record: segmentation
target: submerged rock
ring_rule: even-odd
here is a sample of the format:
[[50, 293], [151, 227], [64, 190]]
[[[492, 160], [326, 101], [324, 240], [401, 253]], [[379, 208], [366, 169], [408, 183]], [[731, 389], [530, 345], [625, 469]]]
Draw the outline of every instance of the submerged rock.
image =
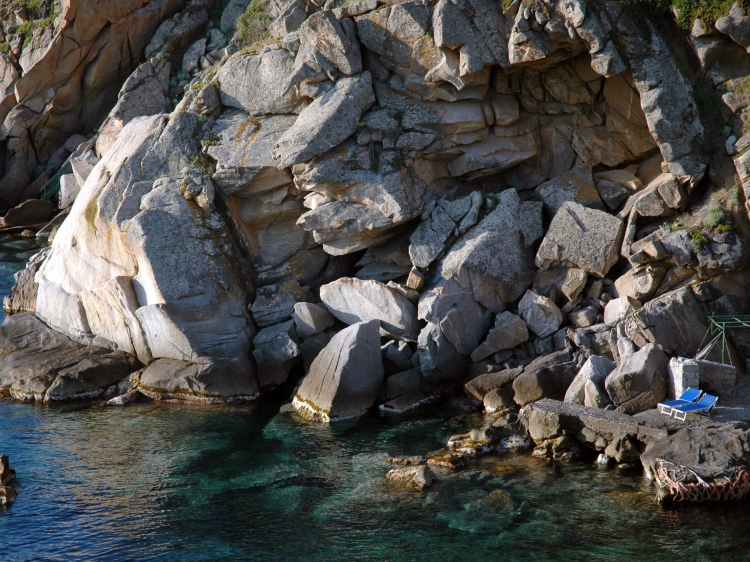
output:
[[405, 485], [407, 488], [415, 490], [422, 490], [432, 485], [436, 480], [429, 466], [423, 465], [418, 466], [412, 466], [392, 469], [387, 473], [386, 478], [391, 481]]

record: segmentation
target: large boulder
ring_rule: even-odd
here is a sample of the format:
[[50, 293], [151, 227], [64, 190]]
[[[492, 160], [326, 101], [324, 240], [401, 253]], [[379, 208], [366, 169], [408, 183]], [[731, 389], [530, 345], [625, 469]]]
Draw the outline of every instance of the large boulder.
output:
[[[278, 160], [278, 167], [285, 167], [304, 162], [324, 153], [342, 142], [356, 131], [362, 113], [375, 103], [371, 75], [367, 70], [358, 75], [339, 79], [334, 87], [304, 109], [293, 126], [278, 139], [274, 155]], [[275, 84], [281, 83], [274, 77]]]
[[162, 358], [154, 361], [141, 373], [136, 382], [136, 386], [141, 393], [155, 400], [178, 400], [182, 402], [214, 404], [233, 403], [242, 403], [256, 398], [259, 393], [258, 383], [255, 377], [238, 376], [217, 362], [205, 362], [197, 363], [181, 360]]
[[335, 321], [332, 315], [324, 308], [313, 303], [299, 302], [294, 305], [294, 311], [292, 315], [296, 328], [297, 333], [300, 339], [304, 340], [322, 332], [333, 325]]
[[531, 362], [513, 382], [514, 398], [515, 402], [521, 406], [546, 398], [562, 400], [577, 371], [577, 365], [568, 351], [559, 351], [549, 355], [540, 357]]
[[294, 121], [294, 116], [285, 115], [253, 117], [246, 112], [238, 111], [230, 111], [222, 114], [216, 121], [212, 131], [214, 142], [207, 148], [207, 152], [216, 162], [216, 171], [212, 177], [223, 194], [227, 195], [234, 194], [244, 198], [273, 191], [292, 182], [291, 174], [285, 169], [278, 169], [272, 155], [274, 145], [285, 131], [291, 127]]
[[546, 297], [537, 294], [529, 290], [520, 301], [518, 307], [519, 313], [529, 328], [538, 336], [542, 338], [551, 335], [557, 331], [563, 320], [562, 312], [552, 300]]
[[12, 315], [0, 327], [0, 397], [7, 396], [26, 401], [55, 401], [96, 398], [104, 393], [107, 388], [123, 379], [138, 368], [137, 362], [133, 356], [122, 351], [115, 351], [97, 346], [84, 346], [47, 326], [37, 318], [27, 313]]
[[484, 400], [485, 396], [491, 392], [503, 389], [509, 392], [511, 399], [513, 394], [512, 383], [523, 371], [522, 367], [509, 369], [482, 374], [465, 384], [465, 388], [467, 392], [479, 400]]
[[672, 291], [652, 300], [632, 314], [637, 330], [645, 337], [647, 341], [658, 345], [667, 353], [672, 356], [687, 357], [695, 357], [704, 341], [708, 328], [704, 313], [700, 304], [696, 299], [690, 286]]
[[570, 385], [565, 395], [564, 401], [570, 403], [584, 405], [586, 396], [586, 385], [590, 382], [604, 391], [604, 384], [607, 377], [616, 367], [615, 363], [606, 357], [598, 356], [591, 356], [587, 360]]
[[624, 227], [623, 221], [603, 211], [588, 208], [574, 202], [566, 201], [555, 215], [536, 255], [536, 266], [545, 269], [558, 265], [569, 265], [583, 270], [599, 277], [604, 277], [611, 267], [617, 263]]
[[533, 236], [529, 236], [528, 224], [541, 219], [540, 209], [521, 202], [515, 190], [510, 188], [499, 195], [497, 207], [456, 242], [440, 264], [440, 276], [444, 279], [453, 279], [466, 291], [472, 293], [475, 300], [493, 312], [503, 312], [506, 303], [512, 302], [520, 297], [533, 280], [533, 258], [530, 248], [534, 241]]
[[341, 278], [320, 288], [320, 298], [331, 313], [342, 322], [349, 324], [379, 320], [382, 334], [416, 341], [419, 330], [416, 308], [409, 300], [393, 288], [377, 281], [352, 278]]
[[607, 376], [605, 383], [605, 387], [618, 412], [633, 414], [654, 408], [665, 398], [668, 392], [667, 364], [668, 360], [664, 352], [654, 344], [649, 344], [625, 359], [623, 363]]
[[405, 165], [395, 150], [383, 150], [375, 160], [369, 148], [347, 143], [344, 148], [294, 167], [295, 183], [298, 189], [308, 193], [305, 199], [305, 206], [312, 210], [302, 215], [297, 222], [305, 231], [311, 231], [316, 242], [323, 245], [323, 250], [332, 255], [343, 255], [380, 244], [392, 236], [395, 228], [420, 215], [423, 207], [426, 184]]
[[45, 223], [51, 218], [54, 206], [53, 202], [34, 199], [26, 201], [15, 207], [9, 210], [3, 218], [3, 227], [22, 226], [32, 226]]
[[423, 375], [429, 381], [434, 382], [459, 379], [465, 376], [469, 365], [468, 355], [476, 349], [490, 325], [491, 315], [484, 307], [475, 301], [472, 293], [463, 290], [456, 281], [450, 279], [427, 291], [419, 299], [418, 314], [420, 319], [427, 321], [418, 338], [418, 351]]
[[292, 368], [300, 361], [301, 351], [299, 345], [299, 339], [296, 333], [293, 319], [279, 324], [267, 327], [259, 331], [253, 341], [254, 348], [253, 353], [257, 367], [256, 371], [261, 390], [269, 390], [285, 382]]
[[229, 59], [220, 69], [217, 76], [219, 82], [221, 101], [223, 105], [240, 109], [252, 115], [297, 113], [304, 107], [296, 87], [284, 90], [284, 78], [291, 74], [294, 64], [294, 58], [284, 50], [271, 50], [258, 55], [240, 54]]
[[571, 201], [589, 207], [603, 210], [603, 203], [595, 186], [590, 167], [586, 166], [578, 166], [538, 186], [535, 191], [544, 203], [546, 209], [550, 216], [555, 216], [564, 202]]
[[376, 319], [352, 325], [337, 334], [312, 363], [310, 371], [303, 380], [293, 400], [292, 406], [305, 416], [313, 420], [326, 422], [358, 415], [370, 408], [374, 403], [380, 391], [384, 378], [379, 336], [380, 324]]

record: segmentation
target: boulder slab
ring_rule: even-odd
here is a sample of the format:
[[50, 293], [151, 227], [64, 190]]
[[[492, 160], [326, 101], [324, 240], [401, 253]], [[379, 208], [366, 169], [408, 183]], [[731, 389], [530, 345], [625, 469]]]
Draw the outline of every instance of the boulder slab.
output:
[[379, 336], [380, 324], [378, 320], [372, 320], [365, 322], [359, 322], [339, 332], [323, 350], [313, 362], [309, 372], [303, 380], [293, 400], [292, 407], [311, 420], [328, 422], [358, 415], [364, 412], [373, 405], [380, 391], [384, 378]]

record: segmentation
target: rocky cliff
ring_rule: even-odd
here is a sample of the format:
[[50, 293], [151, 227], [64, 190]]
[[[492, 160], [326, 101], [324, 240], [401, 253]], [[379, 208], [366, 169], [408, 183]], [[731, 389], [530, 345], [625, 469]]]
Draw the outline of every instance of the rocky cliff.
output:
[[[137, 390], [153, 398], [218, 402], [250, 399], [304, 374], [292, 404], [311, 418], [326, 420], [358, 414], [377, 403], [399, 412], [480, 375], [498, 379], [480, 394], [500, 409], [549, 397], [631, 413], [654, 407], [669, 391], [666, 366], [670, 357], [695, 357], [705, 342], [708, 314], [744, 313], [748, 282], [746, 193], [750, 193], [744, 121], [748, 98], [750, 20], [739, 4], [714, 21], [698, 18], [687, 33], [678, 25], [686, 15], [660, 9], [646, 19], [632, 3], [574, 0], [537, 2], [475, 0], [327, 2], [323, 7], [303, 0], [213, 4], [208, 0], [95, 3], [82, 0], [50, 5], [51, 27], [38, 26], [20, 50], [16, 24], [5, 24], [7, 53], [0, 52], [0, 136], [4, 153], [0, 198], [8, 208], [60, 184], [59, 206], [68, 212], [40, 232], [51, 244], [31, 262], [4, 307], [12, 315], [0, 331], [0, 392], [21, 399], [55, 400]], [[737, 336], [731, 352], [735, 361], [750, 354], [750, 341]], [[101, 361], [118, 364], [119, 380], [101, 376]], [[47, 338], [65, 348], [65, 360], [38, 341]], [[45, 367], [30, 367], [32, 353]]]

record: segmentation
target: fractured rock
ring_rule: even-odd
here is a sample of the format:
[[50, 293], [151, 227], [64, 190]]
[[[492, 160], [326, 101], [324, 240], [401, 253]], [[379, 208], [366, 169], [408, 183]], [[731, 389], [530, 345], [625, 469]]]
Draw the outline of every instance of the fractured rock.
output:
[[342, 142], [356, 131], [362, 114], [375, 102], [372, 86], [372, 78], [367, 70], [358, 75], [339, 79], [334, 87], [303, 110], [294, 125], [283, 134], [277, 142], [274, 157], [278, 159], [278, 167], [286, 167], [304, 162], [329, 150]]
[[618, 412], [622, 412], [630, 415], [654, 408], [664, 399], [668, 391], [667, 368], [667, 358], [663, 351], [653, 344], [649, 344], [630, 356], [608, 376], [605, 382], [605, 387]]
[[256, 374], [262, 390], [269, 390], [285, 382], [291, 369], [298, 363], [301, 352], [299, 346], [299, 340], [296, 333], [293, 319], [285, 322], [259, 330], [253, 341], [254, 348], [253, 353], [257, 367]]
[[223, 105], [240, 109], [252, 115], [298, 113], [302, 107], [301, 100], [296, 88], [291, 88], [285, 91], [283, 87], [283, 81], [293, 70], [294, 58], [284, 50], [274, 50], [256, 55], [238, 55], [229, 59], [220, 69], [217, 76], [219, 82], [221, 101]]
[[527, 326], [521, 317], [506, 311], [496, 315], [494, 327], [489, 332], [485, 341], [471, 353], [471, 360], [476, 363], [499, 351], [511, 349], [528, 340], [529, 336]]
[[591, 173], [591, 168], [587, 166], [576, 166], [571, 170], [544, 183], [537, 187], [535, 191], [544, 203], [545, 209], [551, 216], [555, 216], [564, 202], [571, 201], [587, 207], [603, 210], [604, 206], [594, 185]]
[[384, 379], [380, 345], [380, 323], [376, 320], [354, 324], [338, 333], [312, 363], [310, 371], [303, 380], [294, 398], [292, 406], [305, 416], [315, 421], [330, 421], [355, 416], [364, 412], [373, 405], [379, 393]]
[[574, 379], [567, 390], [565, 396], [564, 401], [570, 403], [585, 405], [585, 386], [589, 380], [604, 391], [604, 383], [607, 377], [616, 367], [615, 363], [606, 357], [598, 356], [591, 356], [587, 360]]
[[611, 327], [614, 327], [627, 317], [628, 315], [641, 307], [641, 303], [633, 298], [626, 296], [621, 296], [621, 297], [610, 300], [605, 307], [604, 312], [604, 323]]
[[563, 320], [563, 314], [553, 301], [548, 298], [536, 294], [528, 290], [519, 303], [518, 307], [519, 313], [529, 328], [538, 336], [543, 338], [556, 332]]
[[543, 398], [563, 399], [566, 391], [575, 376], [576, 370], [576, 364], [568, 351], [558, 351], [546, 356], [540, 357], [531, 362], [513, 382], [514, 399], [520, 407]]
[[493, 312], [500, 312], [505, 308], [505, 304], [516, 300], [531, 283], [533, 278], [532, 255], [524, 243], [521, 220], [521, 203], [515, 190], [509, 189], [500, 193], [497, 207], [476, 226], [458, 239], [440, 265], [440, 275], [445, 279], [455, 279], [464, 290], [472, 293], [475, 300]]
[[536, 255], [536, 266], [545, 269], [557, 265], [569, 264], [599, 277], [604, 277], [611, 267], [617, 262], [624, 226], [621, 220], [605, 212], [594, 209], [589, 209], [577, 203], [565, 202], [555, 216], [543, 241]]
[[9, 317], [0, 327], [0, 347], [2, 351], [0, 358], [0, 393], [25, 401], [56, 401], [94, 398], [103, 394], [108, 387], [118, 382], [137, 369], [135, 358], [131, 355], [97, 346], [85, 346], [73, 341], [66, 336], [50, 328], [29, 313], [21, 313]]

